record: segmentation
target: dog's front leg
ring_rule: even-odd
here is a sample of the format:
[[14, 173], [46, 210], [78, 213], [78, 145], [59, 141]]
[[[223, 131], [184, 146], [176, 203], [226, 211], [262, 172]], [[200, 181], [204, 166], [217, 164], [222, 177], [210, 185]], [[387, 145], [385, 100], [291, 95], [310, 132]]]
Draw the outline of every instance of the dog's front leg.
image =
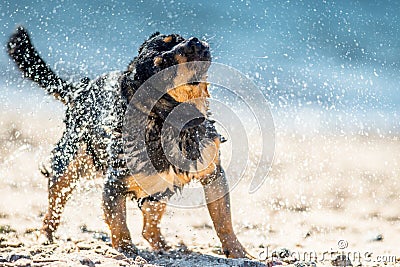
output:
[[229, 258], [240, 258], [251, 257], [246, 251], [237, 238], [233, 230], [231, 217], [229, 189], [223, 168], [219, 167], [215, 178], [212, 183], [208, 183], [203, 185], [207, 206], [217, 234], [222, 244], [222, 248], [225, 255]]
[[111, 232], [111, 236], [112, 244], [113, 248], [121, 252], [127, 256], [135, 256], [137, 253], [137, 248], [133, 245], [130, 234], [127, 224], [126, 219], [126, 196], [123, 189], [123, 185], [116, 179], [109, 178], [106, 182], [104, 187], [103, 196], [103, 208], [105, 216], [105, 220], [108, 225]]

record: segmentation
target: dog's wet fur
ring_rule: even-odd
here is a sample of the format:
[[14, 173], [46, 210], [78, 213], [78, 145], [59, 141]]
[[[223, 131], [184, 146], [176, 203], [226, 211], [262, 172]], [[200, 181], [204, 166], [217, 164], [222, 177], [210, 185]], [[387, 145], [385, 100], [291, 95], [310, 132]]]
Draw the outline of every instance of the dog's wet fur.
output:
[[[67, 106], [65, 121], [66, 128], [60, 140], [52, 151], [51, 168], [42, 168], [42, 173], [48, 177], [48, 210], [43, 221], [42, 236], [46, 244], [54, 241], [54, 234], [59, 224], [62, 211], [78, 179], [87, 176], [92, 170], [105, 177], [103, 196], [103, 208], [106, 222], [110, 228], [113, 247], [127, 255], [135, 255], [137, 251], [131, 239], [126, 220], [126, 197], [134, 195], [143, 214], [143, 236], [155, 250], [165, 250], [169, 247], [160, 232], [159, 224], [169, 197], [193, 179], [199, 180], [203, 185], [207, 206], [226, 257], [236, 258], [250, 257], [238, 240], [232, 227], [228, 184], [219, 157], [219, 147], [221, 139], [209, 117], [207, 98], [209, 94], [207, 89], [206, 74], [211, 58], [208, 44], [194, 37], [186, 39], [177, 34], [164, 35], [157, 32], [149, 37], [139, 48], [138, 54], [129, 65], [126, 71], [107, 73], [93, 80], [82, 78], [80, 82], [69, 82], [60, 77], [46, 64], [32, 45], [28, 32], [21, 25], [10, 38], [7, 46], [9, 54], [26, 77], [35, 82]], [[190, 171], [179, 168], [170, 163], [161, 144], [161, 131], [164, 123], [173, 109], [187, 101], [189, 109], [195, 119], [188, 122], [180, 129], [172, 129], [171, 135], [176, 136], [180, 151], [191, 162]], [[137, 103], [132, 106], [145, 114], [139, 118], [134, 117], [130, 118], [127, 109], [128, 105], [132, 105], [135, 94], [148, 79], [175, 65], [172, 79], [175, 84], [158, 99], [145, 99], [144, 102], [152, 103], [151, 108], [146, 110], [146, 103]], [[145, 146], [134, 145], [137, 140], [135, 134], [127, 139], [123, 137], [123, 127], [135, 127], [143, 126], [145, 130]], [[193, 71], [189, 65], [184, 63], [201, 62], [204, 67]], [[199, 169], [198, 164], [204, 161], [204, 157], [211, 158], [205, 168]], [[142, 166], [153, 165], [153, 173]], [[205, 145], [201, 145], [202, 140], [212, 140]]]

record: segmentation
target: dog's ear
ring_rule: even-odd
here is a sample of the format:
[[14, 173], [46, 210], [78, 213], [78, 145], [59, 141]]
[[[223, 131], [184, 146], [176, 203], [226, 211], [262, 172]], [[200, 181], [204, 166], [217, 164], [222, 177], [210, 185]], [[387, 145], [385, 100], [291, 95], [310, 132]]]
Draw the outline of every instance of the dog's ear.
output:
[[138, 54], [140, 54], [141, 53], [148, 42], [148, 41], [157, 36], [161, 35], [161, 33], [157, 31], [157, 32], [154, 33], [150, 35], [148, 39], [144, 41], [142, 45], [139, 47]]
[[121, 90], [121, 94], [125, 100], [129, 103], [136, 92], [138, 88], [138, 86], [135, 82], [134, 80], [129, 77], [131, 73], [130, 71], [126, 71], [119, 79], [119, 81]]
[[128, 72], [133, 72], [135, 70], [135, 66], [137, 62], [137, 57], [133, 57], [135, 58], [129, 63], [128, 68]]
[[160, 35], [160, 32], [156, 31], [158, 32], [156, 32], [151, 35], [150, 36], [148, 39], [148, 40], [152, 39], [152, 38], [157, 36]]

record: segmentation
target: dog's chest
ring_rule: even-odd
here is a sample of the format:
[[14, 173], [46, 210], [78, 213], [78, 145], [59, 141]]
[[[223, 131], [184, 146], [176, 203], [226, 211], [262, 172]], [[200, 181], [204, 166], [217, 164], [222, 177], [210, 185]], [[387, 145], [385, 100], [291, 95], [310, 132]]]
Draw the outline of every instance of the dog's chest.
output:
[[[131, 174], [123, 179], [123, 181], [128, 191], [134, 194], [137, 199], [151, 196], [158, 199], [168, 198], [178, 190], [182, 189], [187, 184], [194, 180], [201, 181], [201, 182], [205, 181], [215, 174], [215, 172], [219, 163], [219, 138], [216, 138], [208, 142], [200, 148], [202, 156], [201, 160], [193, 160], [188, 164], [184, 164], [183, 169], [181, 169], [173, 165], [169, 161], [168, 169], [152, 172], [143, 168], [131, 169], [130, 167]], [[138, 161], [138, 158], [133, 159], [128, 156], [129, 160]], [[188, 159], [181, 158], [181, 163]], [[128, 161], [128, 165], [133, 163]]]
[[[207, 120], [202, 124], [189, 130], [181, 132], [171, 127], [165, 127], [161, 133], [162, 124], [156, 120], [148, 120], [146, 125], [145, 140], [140, 140], [140, 131], [136, 137], [134, 132], [126, 139], [125, 148], [125, 158], [130, 175], [124, 179], [128, 191], [133, 192], [137, 198], [139, 198], [151, 195], [158, 198], [167, 197], [177, 190], [194, 179], [197, 180], [207, 179], [207, 176], [214, 174], [217, 165], [219, 165], [219, 151], [220, 137], [211, 121]], [[136, 127], [132, 125], [132, 129], [139, 129], [139, 125]], [[144, 123], [138, 119], [133, 121]]]

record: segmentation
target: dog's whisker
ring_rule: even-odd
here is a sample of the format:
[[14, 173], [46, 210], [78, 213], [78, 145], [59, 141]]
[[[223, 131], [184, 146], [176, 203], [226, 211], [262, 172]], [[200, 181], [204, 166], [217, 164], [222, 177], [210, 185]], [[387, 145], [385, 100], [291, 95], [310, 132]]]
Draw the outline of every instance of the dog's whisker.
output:
[[209, 38], [205, 37], [204, 38], [205, 41], [208, 42], [217, 36], [215, 35], [211, 36]]

